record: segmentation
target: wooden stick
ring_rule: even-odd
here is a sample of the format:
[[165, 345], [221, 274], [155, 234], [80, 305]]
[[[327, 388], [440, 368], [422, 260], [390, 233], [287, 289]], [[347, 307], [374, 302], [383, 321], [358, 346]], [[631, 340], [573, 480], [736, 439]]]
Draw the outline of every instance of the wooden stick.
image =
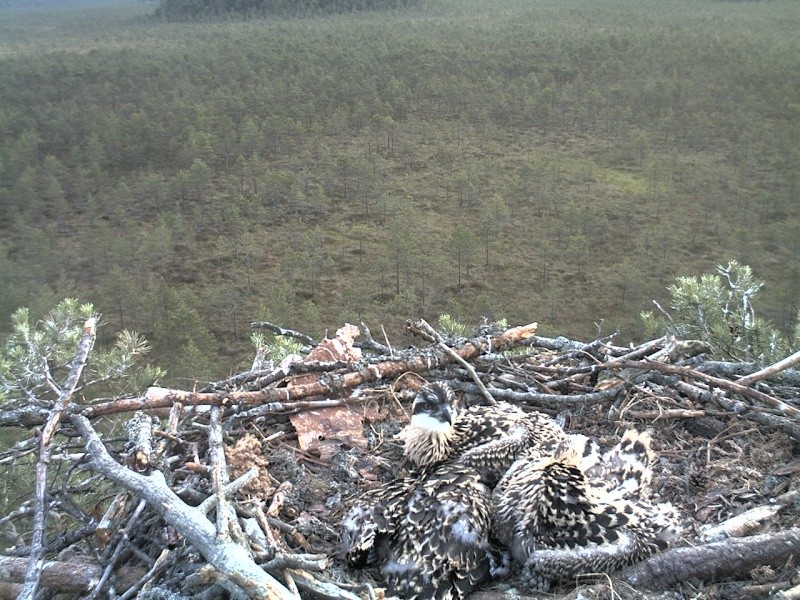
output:
[[624, 416], [636, 419], [656, 421], [671, 419], [684, 419], [702, 417], [706, 415], [706, 412], [702, 410], [678, 409], [665, 409], [660, 411], [654, 410], [628, 410], [624, 412]]
[[382, 344], [374, 339], [369, 328], [363, 320], [360, 324], [361, 335], [366, 341], [353, 344], [363, 350], [369, 350], [385, 356], [393, 356], [393, 352], [390, 346]]
[[138, 411], [129, 422], [131, 426], [129, 433], [129, 437], [134, 449], [133, 453], [137, 472], [146, 471], [149, 467], [153, 451], [153, 424], [151, 416], [142, 411]]
[[465, 368], [485, 399], [488, 405], [496, 405], [496, 401], [486, 388], [472, 365], [468, 363], [465, 359], [460, 356], [451, 348], [446, 344], [442, 336], [431, 326], [424, 320], [420, 320], [421, 329], [430, 335], [435, 341], [438, 347], [453, 358], [453, 360], [461, 365]]
[[737, 384], [746, 386], [765, 378], [774, 375], [795, 365], [796, 364], [800, 363], [800, 351], [795, 353], [770, 366], [751, 374], [740, 378], [736, 382]]
[[[626, 384], [620, 383], [619, 385], [597, 392], [592, 392], [581, 394], [571, 394], [567, 395], [531, 392], [521, 392], [500, 388], [493, 387], [487, 388], [494, 398], [507, 401], [515, 404], [548, 405], [560, 408], [577, 405], [608, 401], [613, 399], [624, 389]], [[476, 385], [454, 381], [451, 384], [453, 388], [472, 393], [480, 393]]]
[[121, 600], [129, 600], [135, 596], [146, 584], [152, 580], [164, 569], [172, 551], [168, 548], [164, 548], [148, 572], [145, 574], [118, 599]]
[[284, 328], [269, 322], [254, 322], [249, 325], [253, 329], [266, 329], [278, 335], [291, 337], [296, 339], [305, 345], [310, 346], [317, 346], [318, 344], [314, 339], [307, 335], [294, 330]]

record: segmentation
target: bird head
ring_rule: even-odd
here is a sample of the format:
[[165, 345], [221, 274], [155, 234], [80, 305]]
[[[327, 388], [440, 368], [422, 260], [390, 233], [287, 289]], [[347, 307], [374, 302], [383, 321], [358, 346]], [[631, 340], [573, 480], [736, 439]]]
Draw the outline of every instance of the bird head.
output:
[[455, 396], [449, 386], [442, 382], [432, 382], [421, 387], [414, 400], [412, 408], [411, 426], [437, 433], [448, 431], [452, 428], [456, 418], [456, 405]]

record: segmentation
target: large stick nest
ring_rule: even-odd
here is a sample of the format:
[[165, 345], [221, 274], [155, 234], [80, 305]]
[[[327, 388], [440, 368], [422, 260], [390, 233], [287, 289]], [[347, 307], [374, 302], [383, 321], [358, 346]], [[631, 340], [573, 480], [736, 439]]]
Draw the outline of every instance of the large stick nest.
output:
[[[618, 573], [587, 576], [557, 590], [563, 597], [604, 598], [758, 598], [782, 590], [783, 597], [798, 597], [800, 455], [799, 372], [786, 369], [761, 380], [739, 379], [759, 369], [757, 365], [711, 361], [707, 344], [663, 338], [632, 348], [616, 347], [607, 339], [585, 343], [534, 336], [535, 326], [498, 330], [488, 327], [471, 338], [445, 340], [425, 322], [407, 324], [420, 344], [398, 351], [349, 325], [319, 344], [303, 337], [311, 352], [277, 366], [257, 359], [251, 370], [194, 392], [151, 388], [144, 397], [71, 407], [53, 443], [47, 494], [46, 540], [37, 597], [199, 597], [371, 598], [382, 596], [379, 572], [347, 570], [339, 552], [339, 522], [358, 494], [396, 476], [402, 462], [402, 444], [394, 436], [407, 422], [410, 399], [424, 381], [447, 380], [468, 405], [501, 399], [558, 417], [568, 432], [581, 432], [610, 448], [627, 428], [650, 431], [658, 458], [654, 479], [655, 497], [679, 507], [686, 526], [685, 538], [665, 553]], [[24, 502], [0, 521], [8, 547], [0, 558], [0, 595], [18, 595], [32, 549], [23, 531], [34, 511], [32, 502]], [[512, 579], [493, 583], [473, 597], [554, 597], [522, 588]], [[33, 455], [37, 447], [34, 437], [3, 454], [6, 467]], [[108, 415], [125, 415], [125, 436], [109, 425]], [[292, 335], [269, 324], [259, 324]]]

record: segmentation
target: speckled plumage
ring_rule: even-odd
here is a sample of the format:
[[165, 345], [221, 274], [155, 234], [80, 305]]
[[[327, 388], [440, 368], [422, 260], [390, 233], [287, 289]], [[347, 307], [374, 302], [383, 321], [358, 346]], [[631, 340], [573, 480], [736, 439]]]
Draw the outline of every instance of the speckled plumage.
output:
[[393, 539], [402, 515], [403, 506], [417, 482], [417, 477], [405, 477], [390, 481], [377, 488], [365, 492], [351, 508], [342, 521], [342, 532], [341, 539], [343, 552], [349, 566], [360, 568], [385, 560], [389, 542]]
[[382, 562], [381, 571], [387, 585], [387, 594], [403, 598], [462, 598], [489, 577], [492, 563], [489, 551], [490, 491], [480, 480], [480, 475], [473, 469], [463, 465], [446, 463], [416, 472], [413, 476], [398, 479], [368, 493], [357, 502], [344, 519], [342, 541], [345, 554], [351, 566], [363, 566], [375, 562]]
[[381, 570], [387, 582], [388, 592], [402, 598], [462, 598], [482, 582], [489, 578], [491, 566], [489, 547], [490, 491], [481, 481], [477, 471], [462, 465], [447, 464], [438, 466], [425, 473], [406, 500], [395, 538], [391, 542], [386, 562]]
[[642, 559], [667, 546], [665, 534], [669, 528], [668, 507], [651, 505], [649, 500], [650, 465], [653, 457], [648, 436], [628, 431], [616, 447], [601, 457], [596, 453], [596, 445], [583, 436], [573, 436], [546, 449], [533, 450], [513, 464], [493, 491], [492, 531], [539, 586], [546, 581], [567, 579], [584, 572], [612, 571]]
[[618, 445], [603, 455], [596, 442], [580, 434], [567, 435], [549, 416], [526, 412], [508, 403], [459, 410], [454, 396], [448, 385], [436, 382], [423, 386], [415, 399], [412, 420], [399, 437], [405, 441], [405, 457], [417, 470], [362, 498], [345, 520], [345, 539], [351, 548], [348, 555], [379, 562], [390, 593], [402, 598], [461, 598], [493, 573], [489, 541], [489, 533], [509, 549], [512, 557], [523, 566], [523, 573], [538, 587], [585, 572], [612, 571], [646, 557], [664, 547], [672, 519], [668, 505], [653, 505], [649, 502], [652, 458], [649, 435], [627, 431]]
[[495, 406], [480, 406], [460, 411], [451, 388], [441, 381], [422, 386], [415, 400], [411, 422], [399, 436], [405, 443], [405, 456], [413, 469], [410, 474], [369, 492], [356, 503], [343, 522], [343, 544], [349, 564], [356, 566], [379, 562], [390, 593], [402, 598], [461, 598], [489, 576], [493, 569], [489, 543], [491, 488], [527, 447], [546, 442], [553, 444], [564, 439], [564, 432], [551, 418], [535, 413], [529, 414], [510, 404], [500, 402]]
[[452, 391], [448, 385], [442, 382], [432, 382], [423, 386], [415, 398], [411, 423], [397, 436], [404, 441], [404, 454], [409, 463], [416, 467], [427, 467], [446, 460], [454, 460], [477, 469], [485, 483], [492, 487], [508, 468], [527, 448], [563, 438], [564, 434], [560, 426], [548, 416], [538, 413], [526, 413], [518, 407], [505, 402], [499, 402], [493, 406], [476, 406], [460, 411]]

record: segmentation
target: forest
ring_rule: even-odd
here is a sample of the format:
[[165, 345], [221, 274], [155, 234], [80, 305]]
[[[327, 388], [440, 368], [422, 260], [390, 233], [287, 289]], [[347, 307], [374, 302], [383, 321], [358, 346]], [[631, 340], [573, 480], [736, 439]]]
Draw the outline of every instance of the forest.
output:
[[212, 381], [253, 360], [249, 323], [267, 319], [320, 337], [345, 322], [364, 322], [399, 339], [406, 319], [450, 314], [465, 322], [505, 318], [514, 323], [539, 322], [541, 334], [588, 338], [619, 331], [621, 342], [643, 339], [642, 312], [667, 301], [667, 287], [677, 276], [702, 274], [733, 259], [749, 265], [766, 284], [757, 310], [783, 331], [792, 330], [800, 302], [800, 6], [792, 0], [736, 3], [701, 0], [424, 1], [390, 10], [173, 23], [156, 17], [157, 4], [143, 3], [7, 12], [0, 19], [0, 335], [12, 330], [11, 314], [23, 305], [39, 316], [67, 296], [93, 303], [102, 316], [101, 347], [123, 329], [141, 332], [153, 345], [151, 360], [188, 389], [193, 378]]
[[158, 18], [176, 21], [216, 20], [226, 18], [244, 19], [271, 16], [317, 16], [321, 14], [333, 14], [354, 11], [390, 9], [415, 4], [415, 0], [327, 0], [323, 1], [311, 0], [162, 0], [155, 13]]

